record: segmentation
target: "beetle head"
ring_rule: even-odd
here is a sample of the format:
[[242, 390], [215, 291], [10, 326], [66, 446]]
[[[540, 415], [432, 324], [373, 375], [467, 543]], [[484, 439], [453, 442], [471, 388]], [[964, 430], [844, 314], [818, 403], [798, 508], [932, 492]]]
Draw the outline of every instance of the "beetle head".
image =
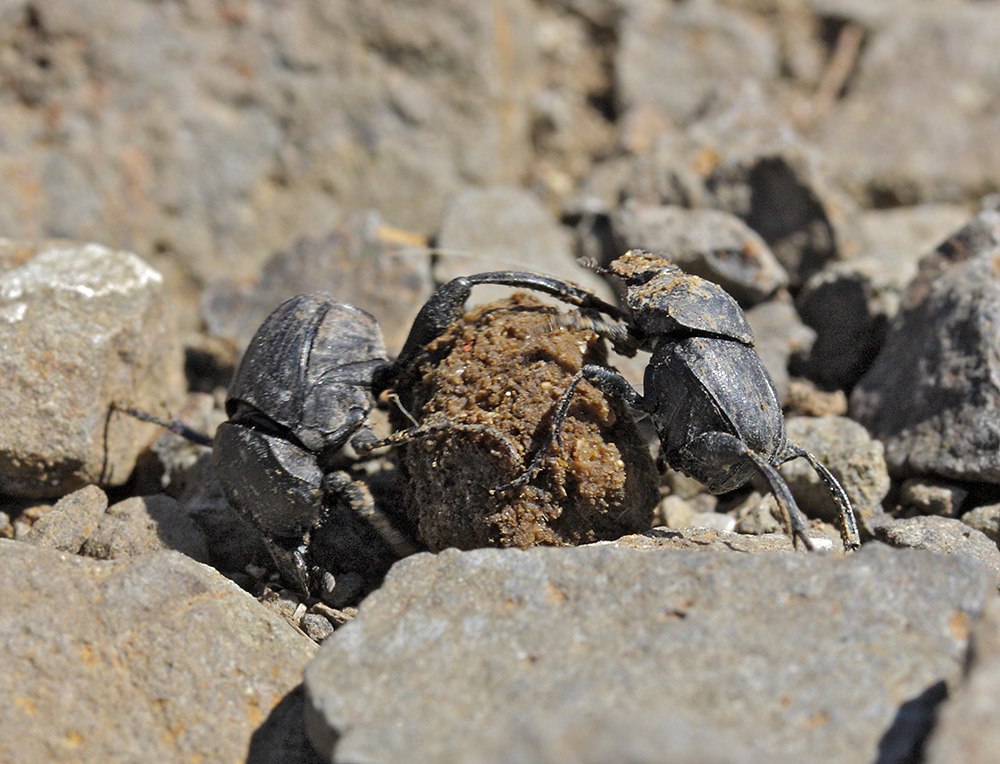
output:
[[629, 286], [636, 286], [646, 283], [656, 277], [665, 274], [681, 274], [681, 270], [665, 258], [643, 250], [633, 249], [611, 263], [606, 272], [620, 278]]

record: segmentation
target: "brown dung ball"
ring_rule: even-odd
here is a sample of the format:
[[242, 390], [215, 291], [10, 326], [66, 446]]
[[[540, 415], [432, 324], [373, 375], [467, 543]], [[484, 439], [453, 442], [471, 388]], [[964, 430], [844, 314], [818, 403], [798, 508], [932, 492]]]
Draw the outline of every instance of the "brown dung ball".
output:
[[[548, 432], [556, 404], [575, 373], [586, 363], [606, 364], [605, 344], [593, 331], [556, 326], [558, 310], [523, 293], [477, 309], [426, 348], [402, 374], [395, 388], [402, 404], [420, 424], [442, 427], [395, 449], [406, 505], [420, 541], [434, 552], [450, 546], [467, 549], [489, 546], [575, 545], [648, 530], [658, 495], [655, 466], [626, 406], [583, 381], [574, 395], [559, 443], [554, 444], [541, 470], [527, 486], [500, 493], [492, 490], [521, 476]], [[413, 425], [397, 410], [393, 424], [402, 429]], [[453, 429], [452, 424], [482, 426]]]

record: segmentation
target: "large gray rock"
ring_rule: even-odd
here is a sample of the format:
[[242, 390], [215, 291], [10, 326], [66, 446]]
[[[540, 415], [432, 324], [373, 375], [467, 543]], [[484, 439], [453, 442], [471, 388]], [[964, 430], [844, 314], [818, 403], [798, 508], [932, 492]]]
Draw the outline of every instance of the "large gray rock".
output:
[[91, 483], [118, 486], [127, 480], [143, 446], [142, 435], [150, 436], [156, 428], [124, 415], [112, 415], [113, 401], [148, 411], [161, 411], [163, 406], [179, 397], [183, 384], [180, 353], [174, 326], [164, 300], [162, 276], [133, 254], [112, 250], [97, 244], [51, 241], [36, 244], [1, 240], [0, 249], [0, 376], [5, 381], [0, 401], [0, 492], [29, 497], [58, 497]]
[[971, 660], [964, 680], [941, 707], [937, 724], [929, 743], [924, 761], [928, 764], [951, 764], [958, 761], [964, 764], [990, 764], [997, 761], [997, 753], [1000, 749], [1000, 599], [994, 597], [987, 605], [981, 618], [972, 629]]
[[962, 201], [996, 189], [1000, 168], [1000, 147], [994, 137], [1000, 130], [1000, 93], [994, 55], [1000, 40], [1000, 15], [992, 3], [935, 3], [905, 4], [905, 10], [881, 14], [882, 24], [870, 34], [845, 98], [824, 125], [817, 139], [839, 180], [859, 198], [885, 207], [928, 201]]
[[[873, 761], [881, 754], [896, 762], [916, 751], [926, 731], [936, 693], [927, 691], [961, 675], [967, 632], [954, 626], [976, 620], [993, 586], [993, 576], [973, 561], [874, 546], [848, 558], [811, 554], [658, 553], [609, 545], [568, 549], [446, 551], [436, 556], [417, 555], [395, 566], [382, 589], [365, 602], [358, 617], [330, 638], [306, 670], [307, 730], [322, 757], [339, 762], [475, 760], [473, 752], [496, 745], [520, 719], [537, 730], [596, 719], [614, 733], [622, 751], [639, 748], [638, 741], [620, 742], [621, 721], [666, 713], [668, 722], [692, 721], [737, 742], [734, 758], [751, 745], [764, 753], [755, 760]], [[640, 761], [670, 761], [670, 750]], [[564, 761], [588, 761], [582, 754]], [[638, 722], [633, 734], [649, 727]]]
[[851, 396], [851, 415], [884, 442], [889, 469], [901, 474], [928, 473], [963, 480], [1000, 483], [1000, 436], [995, 425], [1000, 414], [1000, 375], [997, 370], [996, 346], [1000, 341], [1000, 277], [994, 264], [1000, 255], [999, 225], [1000, 217], [995, 213], [984, 213], [921, 262], [920, 273], [904, 294], [904, 308], [895, 318], [882, 349], [869, 371], [858, 383]]
[[251, 735], [272, 709], [300, 680], [302, 667], [315, 651], [312, 642], [218, 573], [176, 552], [160, 552], [119, 561], [101, 562], [0, 539], [0, 647], [5, 659], [0, 677], [0, 760], [12, 763], [157, 761], [161, 762], [244, 761]]
[[997, 581], [1000, 585], [1000, 552], [995, 541], [991, 540], [982, 532], [957, 519], [934, 516], [919, 516], [906, 519], [887, 519], [874, 525], [874, 537], [881, 541], [895, 547], [926, 550], [940, 554], [964, 556], [976, 560], [993, 571]]

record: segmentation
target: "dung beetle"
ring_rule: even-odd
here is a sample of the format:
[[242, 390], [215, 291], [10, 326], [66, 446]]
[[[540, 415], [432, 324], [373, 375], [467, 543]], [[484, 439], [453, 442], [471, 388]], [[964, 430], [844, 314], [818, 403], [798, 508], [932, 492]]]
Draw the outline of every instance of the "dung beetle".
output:
[[661, 441], [661, 458], [672, 467], [701, 482], [715, 494], [725, 493], [743, 486], [758, 472], [774, 494], [788, 533], [810, 550], [814, 547], [805, 532], [805, 521], [776, 466], [795, 458], [805, 458], [829, 488], [840, 512], [840, 533], [846, 550], [852, 551], [860, 546], [854, 514], [848, 497], [832, 473], [805, 449], [787, 441], [784, 419], [775, 388], [754, 347], [753, 333], [743, 312], [734, 299], [717, 284], [686, 274], [662, 257], [634, 249], [613, 262], [606, 272], [624, 281], [627, 316], [625, 327], [595, 321], [591, 328], [608, 334], [618, 346], [652, 352], [644, 376], [645, 395], [641, 395], [618, 373], [602, 366], [586, 365], [574, 377], [557, 404], [548, 434], [526, 471], [516, 481], [497, 490], [507, 490], [527, 483], [542, 465], [552, 442], [557, 439], [575, 389], [584, 379], [651, 417]]
[[332, 572], [348, 571], [379, 578], [394, 558], [413, 551], [412, 545], [375, 506], [367, 487], [339, 468], [347, 443], [358, 449], [375, 440], [367, 419], [373, 405], [371, 383], [374, 372], [389, 361], [377, 321], [362, 309], [336, 302], [326, 293], [294, 296], [277, 307], [261, 325], [244, 355], [229, 390], [226, 405], [228, 421], [219, 426], [213, 445], [212, 457], [226, 500], [257, 530], [287, 586], [304, 596], [330, 589]]
[[561, 279], [516, 271], [494, 272], [456, 278], [438, 289], [421, 309], [397, 362], [377, 370], [373, 380], [376, 394], [391, 386], [403, 366], [461, 315], [474, 284], [493, 283], [542, 291], [579, 308], [581, 313], [566, 316], [567, 325], [585, 326], [606, 337], [618, 351], [629, 356], [642, 349], [652, 353], [644, 375], [645, 396], [638, 393], [619, 373], [602, 366], [586, 365], [576, 374], [556, 405], [549, 431], [525, 472], [515, 481], [494, 490], [502, 492], [526, 485], [542, 467], [553, 442], [558, 438], [574, 392], [583, 379], [652, 417], [661, 442], [661, 460], [701, 482], [714, 493], [724, 493], [745, 485], [755, 473], [762, 475], [775, 497], [789, 535], [809, 550], [814, 546], [805, 532], [806, 522], [776, 466], [798, 457], [806, 458], [830, 490], [840, 511], [840, 533], [848, 552], [860, 546], [853, 510], [841, 484], [809, 451], [787, 441], [783, 414], [772, 382], [755, 349], [752, 331], [739, 304], [717, 284], [686, 274], [662, 257], [634, 249], [612, 263], [605, 273], [621, 278], [626, 286], [624, 311], [607, 303], [581, 287]]

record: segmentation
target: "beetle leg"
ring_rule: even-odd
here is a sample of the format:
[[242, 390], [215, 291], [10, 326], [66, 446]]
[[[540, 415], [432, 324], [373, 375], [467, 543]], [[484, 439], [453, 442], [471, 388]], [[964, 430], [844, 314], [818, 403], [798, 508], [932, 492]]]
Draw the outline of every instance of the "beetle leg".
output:
[[399, 369], [404, 368], [427, 345], [443, 333], [463, 315], [466, 303], [474, 286], [482, 284], [493, 284], [533, 290], [548, 294], [568, 304], [606, 314], [619, 320], [625, 317], [620, 309], [604, 301], [588, 290], [562, 279], [521, 271], [494, 271], [458, 277], [439, 287], [423, 306], [414, 320], [408, 337], [396, 361], [376, 370], [372, 387], [376, 397], [394, 384]]
[[781, 458], [781, 463], [800, 457], [805, 458], [828, 487], [838, 507], [840, 519], [839, 530], [846, 552], [854, 551], [860, 547], [860, 540], [855, 515], [851, 503], [842, 486], [832, 473], [812, 454], [796, 444], [788, 444]]
[[[764, 457], [750, 449], [743, 441], [731, 434], [720, 432], [706, 432], [692, 439], [682, 450], [681, 454], [687, 459], [713, 469], [723, 469], [737, 465], [745, 459], [749, 459], [765, 479], [774, 496], [782, 516], [782, 521], [787, 534], [791, 537], [795, 546], [800, 541], [807, 550], [812, 551], [814, 546], [811, 540], [806, 534], [806, 520], [795, 502], [790, 490], [778, 471]], [[711, 455], [711, 464], [706, 463], [706, 455]]]
[[283, 545], [279, 541], [262, 534], [261, 539], [275, 564], [282, 581], [303, 598], [309, 598], [310, 593], [308, 569], [305, 558], [308, 545], [308, 537], [294, 540], [295, 548], [289, 548]]
[[323, 488], [327, 494], [336, 496], [344, 502], [354, 514], [369, 524], [382, 538], [393, 552], [400, 558], [408, 556], [419, 550], [411, 539], [397, 529], [385, 514], [378, 509], [368, 488], [364, 483], [353, 479], [345, 471], [335, 471], [323, 476]]
[[632, 407], [641, 410], [646, 410], [646, 400], [628, 382], [621, 374], [601, 366], [588, 364], [575, 374], [557, 404], [548, 433], [532, 459], [527, 469], [514, 481], [496, 488], [494, 492], [504, 492], [526, 485], [540, 470], [554, 443], [559, 443], [561, 434], [569, 408], [572, 397], [581, 381], [585, 379], [604, 392], [607, 396], [623, 400]]
[[504, 448], [513, 464], [517, 464], [521, 461], [521, 457], [509, 436], [488, 425], [472, 423], [431, 422], [425, 423], [393, 433], [385, 438], [364, 443], [359, 451], [364, 454], [380, 448], [408, 443], [423, 438], [450, 431], [456, 431], [490, 435]]

